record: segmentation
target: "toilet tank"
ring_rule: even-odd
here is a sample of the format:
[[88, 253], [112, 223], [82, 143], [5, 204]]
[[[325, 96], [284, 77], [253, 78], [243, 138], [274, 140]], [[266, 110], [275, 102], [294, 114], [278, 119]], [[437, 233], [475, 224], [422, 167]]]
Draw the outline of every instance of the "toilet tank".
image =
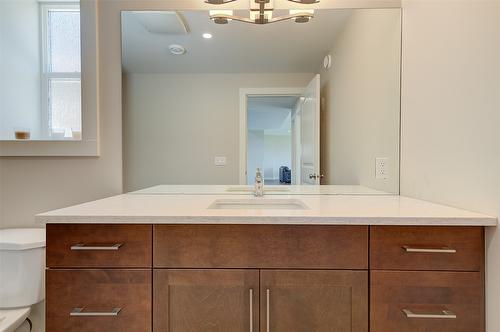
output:
[[45, 297], [44, 285], [45, 267], [45, 229], [2, 229], [0, 232], [0, 309], [11, 308], [26, 307], [42, 301]]

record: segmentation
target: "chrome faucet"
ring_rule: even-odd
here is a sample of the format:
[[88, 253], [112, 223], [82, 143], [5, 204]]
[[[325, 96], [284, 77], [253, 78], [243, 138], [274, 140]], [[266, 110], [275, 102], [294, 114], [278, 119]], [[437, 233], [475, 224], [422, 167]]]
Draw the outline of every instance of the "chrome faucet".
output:
[[258, 197], [262, 197], [264, 194], [264, 188], [263, 190], [264, 183], [262, 175], [260, 168], [257, 168], [256, 173], [254, 187], [254, 196]]

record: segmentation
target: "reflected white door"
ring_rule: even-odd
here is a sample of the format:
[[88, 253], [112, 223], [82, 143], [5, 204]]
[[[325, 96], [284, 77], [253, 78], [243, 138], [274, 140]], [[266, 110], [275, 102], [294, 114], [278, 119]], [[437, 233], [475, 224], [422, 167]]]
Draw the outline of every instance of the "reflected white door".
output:
[[300, 168], [301, 176], [301, 184], [310, 185], [320, 185], [320, 96], [320, 75], [316, 75], [306, 88], [303, 97], [304, 97], [301, 114], [301, 164]]

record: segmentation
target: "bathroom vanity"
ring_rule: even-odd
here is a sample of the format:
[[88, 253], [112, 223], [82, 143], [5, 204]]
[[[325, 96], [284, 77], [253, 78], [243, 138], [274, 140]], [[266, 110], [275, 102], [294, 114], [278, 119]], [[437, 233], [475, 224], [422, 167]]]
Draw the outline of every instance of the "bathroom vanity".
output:
[[[37, 220], [47, 224], [46, 322], [48, 331], [154, 331], [158, 332], [211, 331], [306, 331], [401, 332], [448, 331], [459, 332], [484, 331], [484, 227], [497, 225], [496, 218], [398, 196], [303, 195], [280, 197], [251, 198], [247, 195], [176, 195], [126, 194], [39, 215]], [[214, 208], [214, 203], [236, 199], [241, 204], [269, 202], [267, 208]], [[305, 205], [303, 209], [272, 209], [277, 200], [295, 200]]]

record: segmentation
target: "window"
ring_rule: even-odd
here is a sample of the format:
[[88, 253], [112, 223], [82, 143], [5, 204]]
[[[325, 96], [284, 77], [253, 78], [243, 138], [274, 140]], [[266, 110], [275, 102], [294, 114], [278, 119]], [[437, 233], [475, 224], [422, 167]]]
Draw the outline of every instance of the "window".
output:
[[41, 4], [42, 58], [42, 129], [47, 137], [53, 139], [80, 139], [82, 127], [81, 102], [81, 59], [80, 26], [80, 10], [78, 4]]

